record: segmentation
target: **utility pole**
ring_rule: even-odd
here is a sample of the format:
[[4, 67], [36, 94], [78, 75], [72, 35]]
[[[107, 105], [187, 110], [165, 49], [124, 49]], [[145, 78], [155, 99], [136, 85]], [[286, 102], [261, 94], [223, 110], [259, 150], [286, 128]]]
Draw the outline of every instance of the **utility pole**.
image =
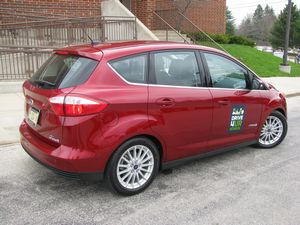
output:
[[288, 0], [288, 12], [286, 24], [286, 28], [285, 41], [284, 51], [283, 60], [283, 65], [288, 65], [287, 61], [288, 57], [289, 38], [290, 32], [290, 26], [291, 16], [292, 0]]

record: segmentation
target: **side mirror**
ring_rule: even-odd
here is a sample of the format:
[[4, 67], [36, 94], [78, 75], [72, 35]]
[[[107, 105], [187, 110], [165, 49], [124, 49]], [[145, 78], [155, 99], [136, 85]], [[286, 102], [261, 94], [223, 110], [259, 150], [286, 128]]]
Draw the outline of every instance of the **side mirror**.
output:
[[264, 83], [260, 81], [259, 82], [259, 88], [257, 89], [262, 90], [266, 90], [266, 87]]
[[266, 90], [266, 87], [264, 83], [260, 80], [253, 76], [251, 80], [251, 89], [254, 90]]
[[266, 87], [264, 83], [260, 80], [250, 71], [248, 71], [248, 73], [250, 84], [250, 89], [255, 90], [266, 90]]

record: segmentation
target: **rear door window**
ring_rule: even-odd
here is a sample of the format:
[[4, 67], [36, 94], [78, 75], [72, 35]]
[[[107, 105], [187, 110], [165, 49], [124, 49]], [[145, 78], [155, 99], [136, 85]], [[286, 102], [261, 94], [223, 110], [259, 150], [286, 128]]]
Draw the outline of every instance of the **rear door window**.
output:
[[167, 51], [163, 52], [153, 53], [154, 65], [154, 79], [155, 79], [154, 83], [159, 85], [182, 86], [191, 87], [195, 87], [202, 86], [202, 83], [200, 79], [200, 74], [198, 65], [195, 53], [191, 51]]
[[134, 83], [146, 83], [147, 60], [147, 55], [134, 55], [136, 56], [132, 56], [115, 60], [111, 61], [110, 64], [119, 75], [123, 77], [126, 81]]
[[67, 55], [53, 54], [44, 64], [33, 76], [30, 80], [31, 83], [36, 84], [42, 87], [47, 89], [56, 88], [65, 88], [69, 87], [76, 86], [85, 82], [89, 77], [94, 70], [98, 63], [98, 61], [91, 59], [79, 56], [73, 55]]

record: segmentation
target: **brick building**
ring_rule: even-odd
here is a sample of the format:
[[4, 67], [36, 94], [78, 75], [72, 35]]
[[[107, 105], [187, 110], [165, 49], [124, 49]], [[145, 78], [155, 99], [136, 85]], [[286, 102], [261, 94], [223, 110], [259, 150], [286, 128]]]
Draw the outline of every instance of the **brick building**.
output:
[[87, 17], [100, 16], [101, 12], [101, 0], [0, 0], [0, 24], [19, 22], [30, 21], [36, 21], [48, 19], [54, 19], [73, 17]]
[[[0, 3], [0, 24], [23, 21], [33, 21], [54, 18], [86, 17], [101, 16], [101, 1], [108, 1], [106, 0], [2, 0]], [[154, 11], [163, 17], [168, 23], [174, 27], [178, 24], [178, 19], [175, 12], [179, 9], [181, 10], [185, 7], [186, 0], [121, 0], [122, 3], [135, 15], [151, 30], [161, 29], [161, 21], [151, 13]], [[225, 33], [226, 17], [226, 0], [193, 0], [186, 12], [186, 16], [201, 29], [209, 33]], [[191, 31], [191, 28], [183, 21], [180, 28], [185, 31]]]
[[[159, 20], [153, 15], [152, 11], [156, 12], [169, 23], [174, 27], [176, 27], [176, 20], [177, 20], [175, 11], [181, 10], [186, 6], [187, 1], [183, 0], [122, 0], [121, 2], [130, 10], [148, 27], [152, 30], [159, 29]], [[186, 12], [186, 16], [196, 25], [203, 30], [209, 33], [225, 33], [226, 29], [226, 0], [192, 0], [192, 2], [188, 8]], [[182, 26], [182, 30], [187, 31], [191, 31], [192, 28], [183, 22]]]

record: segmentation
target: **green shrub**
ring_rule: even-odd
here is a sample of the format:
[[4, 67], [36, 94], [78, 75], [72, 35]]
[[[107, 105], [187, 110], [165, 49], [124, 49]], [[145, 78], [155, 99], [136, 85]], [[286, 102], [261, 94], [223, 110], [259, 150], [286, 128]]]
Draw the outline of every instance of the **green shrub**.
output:
[[[234, 35], [220, 34], [209, 34], [209, 35], [213, 40], [219, 44], [236, 44], [249, 46], [253, 47], [255, 46], [255, 42], [247, 37]], [[188, 36], [189, 37], [196, 41], [200, 43], [203, 42], [205, 43], [209, 41], [209, 40], [203, 33], [199, 32], [191, 32], [187, 33]]]
[[225, 34], [210, 34], [210, 37], [216, 42], [220, 44], [228, 44], [230, 40], [230, 36]]
[[188, 32], [187, 35], [189, 37], [196, 41], [202, 41], [208, 38], [202, 33], [200, 32]]
[[253, 47], [255, 46], [255, 42], [252, 40], [246, 37], [242, 36], [237, 36], [233, 35], [235, 36], [230, 36], [229, 40], [229, 44], [236, 44], [249, 46]]

